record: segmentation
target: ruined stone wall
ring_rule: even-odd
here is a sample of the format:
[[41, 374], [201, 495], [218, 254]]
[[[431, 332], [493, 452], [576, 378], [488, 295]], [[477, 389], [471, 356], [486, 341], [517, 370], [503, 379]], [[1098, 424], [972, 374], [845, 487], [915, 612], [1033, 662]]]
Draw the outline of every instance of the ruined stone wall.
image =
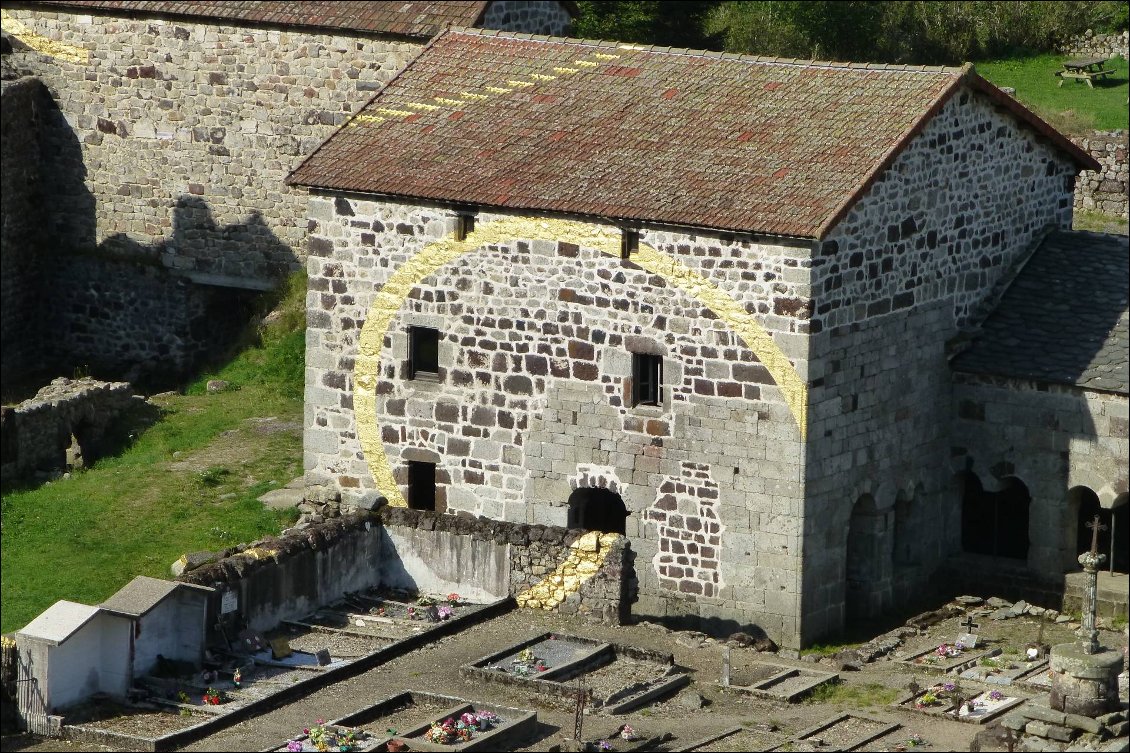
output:
[[4, 408], [2, 426], [3, 452], [2, 474], [5, 482], [26, 477], [36, 472], [60, 472], [68, 466], [97, 458], [105, 436], [117, 418], [139, 402], [128, 382], [107, 383], [88, 378], [73, 380], [58, 378], [38, 392], [35, 397], [10, 408]]
[[[409, 460], [436, 463], [439, 508], [510, 521], [564, 525], [572, 491], [598, 486], [621, 496], [629, 513], [626, 524], [641, 588], [634, 613], [677, 622], [688, 616], [712, 622], [719, 632], [755, 623], [786, 645], [795, 637], [799, 520], [808, 288], [807, 247], [642, 228], [639, 254], [621, 261], [619, 229], [590, 223], [481, 213], [472, 239], [462, 245], [447, 240], [455, 215], [443, 208], [315, 195], [311, 201], [308, 313], [305, 460], [307, 484], [340, 489], [344, 497], [364, 503], [379, 494], [403, 505]], [[415, 325], [441, 330], [439, 379], [407, 379], [408, 329]], [[663, 355], [662, 405], [630, 406], [632, 352]]]
[[1124, 29], [1120, 32], [1104, 33], [1097, 33], [1089, 30], [1083, 34], [1068, 40], [1060, 45], [1060, 51], [1066, 56], [1078, 58], [1100, 57], [1106, 59], [1117, 57], [1124, 59], [1130, 58], [1130, 31]]
[[54, 334], [45, 346], [45, 358], [59, 370], [67, 372], [77, 369], [97, 375], [117, 375], [128, 380], [164, 387], [202, 362], [207, 356], [220, 354], [238, 335], [246, 316], [253, 293], [236, 289], [197, 285], [157, 264], [78, 254], [51, 255], [52, 298], [40, 311], [45, 328]]
[[1077, 143], [1102, 165], [1100, 171], [1083, 171], [1076, 181], [1074, 208], [1097, 212], [1126, 219], [1130, 218], [1130, 164], [1127, 159], [1128, 145], [1128, 131], [1113, 131], [1109, 132], [1096, 132], [1084, 138], [1077, 139]]
[[47, 85], [80, 144], [80, 150], [64, 148], [43, 168], [56, 174], [81, 176], [84, 190], [55, 191], [48, 231], [57, 245], [84, 250], [100, 243], [111, 250], [154, 256], [168, 267], [209, 275], [275, 280], [301, 262], [305, 237], [305, 190], [283, 185], [286, 175], [355, 111], [420, 49], [420, 44], [346, 33], [334, 34], [142, 18], [130, 18], [5, 7], [3, 29], [15, 39], [9, 61], [17, 70], [39, 76]]
[[[449, 534], [477, 546], [504, 548], [509, 592], [523, 606], [580, 615], [599, 621], [618, 623], [634, 591], [630, 552], [621, 536], [594, 552], [584, 552], [584, 532], [557, 527], [517, 524], [403, 509], [382, 508], [378, 513], [357, 512], [277, 537], [271, 537], [217, 553], [209, 562], [184, 572], [177, 580], [217, 588], [217, 602], [225, 592], [235, 592], [240, 617], [257, 630], [273, 629], [282, 619], [297, 619], [347, 592], [374, 587], [411, 587], [414, 576], [427, 580], [415, 564], [427, 559], [431, 549], [419, 552], [396, 548], [388, 533], [418, 532], [423, 540]], [[474, 590], [487, 575], [470, 568], [462, 573], [463, 594]], [[592, 567], [578, 567], [583, 561]]]
[[2, 125], [0, 129], [0, 155], [3, 165], [0, 199], [2, 226], [0, 241], [0, 301], [0, 380], [5, 382], [19, 378], [38, 366], [40, 339], [36, 303], [42, 295], [40, 253], [40, 229], [42, 221], [42, 206], [39, 138], [41, 109], [47, 103], [42, 83], [32, 77], [14, 81], [4, 81], [0, 90]]
[[[962, 91], [949, 101], [828, 236], [814, 261], [810, 405], [808, 495], [805, 512], [805, 641], [839, 630], [844, 618], [845, 593], [866, 617], [915, 592], [944, 555], [958, 547], [961, 508], [946, 465], [950, 443], [950, 381], [944, 344], [977, 313], [990, 290], [1048, 227], [1067, 228], [1071, 219], [1071, 162], [971, 91]], [[848, 563], [853, 507], [866, 496], [856, 520], [865, 547]], [[913, 556], [895, 564], [895, 553], [904, 550], [913, 541]]]
[[1095, 492], [1104, 508], [1110, 509], [1118, 496], [1127, 494], [1129, 458], [1127, 452], [1130, 425], [1127, 396], [1066, 386], [1039, 384], [1024, 380], [956, 373], [952, 407], [956, 419], [951, 465], [952, 472], [971, 470], [989, 492], [998, 490], [1007, 478], [1017, 478], [1030, 492], [1028, 569], [1056, 581], [1064, 571], [1078, 569], [1076, 559], [1077, 507], [1070, 503], [1068, 491], [1082, 485]]
[[539, 0], [495, 0], [488, 5], [481, 24], [483, 28], [557, 36], [566, 36], [572, 24], [572, 17], [562, 3]]

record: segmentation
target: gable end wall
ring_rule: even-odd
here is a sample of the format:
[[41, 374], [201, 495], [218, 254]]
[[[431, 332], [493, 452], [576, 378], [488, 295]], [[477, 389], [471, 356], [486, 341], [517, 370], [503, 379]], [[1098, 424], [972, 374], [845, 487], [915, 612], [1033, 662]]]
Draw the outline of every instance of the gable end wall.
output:
[[[810, 422], [805, 517], [805, 641], [836, 631], [843, 624], [849, 578], [857, 583], [849, 599], [866, 617], [915, 593], [938, 562], [959, 547], [960, 506], [949, 471], [951, 382], [944, 344], [971, 319], [1001, 276], [1025, 254], [1046, 229], [1070, 227], [1074, 163], [981, 96], [962, 89], [927, 124], [827, 238], [814, 257]], [[849, 563], [848, 536], [853, 505], [864, 494], [873, 496], [877, 509], [861, 519]], [[896, 497], [904, 502], [896, 516]]]

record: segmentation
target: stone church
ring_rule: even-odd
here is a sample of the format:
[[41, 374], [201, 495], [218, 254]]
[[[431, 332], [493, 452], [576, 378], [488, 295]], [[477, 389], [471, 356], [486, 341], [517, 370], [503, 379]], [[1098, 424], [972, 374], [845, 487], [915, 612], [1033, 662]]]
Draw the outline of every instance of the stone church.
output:
[[968, 575], [981, 586], [999, 576], [1040, 592], [1060, 590], [1079, 549], [1079, 520], [1103, 513], [1116, 529], [1102, 543], [1126, 571], [1128, 248], [1125, 238], [1070, 232], [1074, 178], [1094, 160], [971, 68], [819, 63], [453, 28], [442, 33], [290, 175], [288, 185], [310, 189], [305, 460], [307, 485], [359, 506], [389, 505], [625, 533], [635, 554], [636, 615], [718, 631], [756, 624], [784, 646], [799, 647], [911, 599], [942, 576], [952, 588]]

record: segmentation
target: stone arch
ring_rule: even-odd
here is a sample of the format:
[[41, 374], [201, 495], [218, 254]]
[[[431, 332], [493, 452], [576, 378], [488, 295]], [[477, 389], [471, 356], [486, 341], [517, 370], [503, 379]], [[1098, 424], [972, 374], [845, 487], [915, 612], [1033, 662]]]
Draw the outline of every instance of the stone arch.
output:
[[875, 618], [884, 610], [889, 599], [892, 562], [892, 539], [888, 513], [881, 509], [872, 495], [864, 494], [857, 499], [852, 508], [847, 532], [845, 574], [845, 609], [847, 621], [851, 623]]
[[[532, 241], [569, 242], [595, 249], [608, 256], [619, 257], [621, 253], [621, 232], [619, 228], [594, 226], [586, 223], [560, 219], [508, 218], [480, 225], [462, 241], [452, 235], [429, 244], [397, 268], [376, 295], [360, 334], [354, 374], [354, 413], [359, 444], [377, 489], [392, 506], [407, 506], [391, 470], [381, 437], [377, 411], [377, 388], [381, 375], [381, 357], [386, 335], [406, 300], [422, 281], [445, 265], [468, 253], [492, 244], [503, 244], [519, 238]], [[632, 263], [662, 278], [671, 286], [697, 299], [730, 327], [756, 356], [772, 377], [795, 420], [801, 440], [805, 438], [807, 425], [807, 386], [786, 355], [750, 312], [727, 292], [671, 256], [641, 242], [637, 251], [632, 254]]]
[[1029, 523], [1031, 496], [1026, 485], [1015, 476], [1001, 477], [999, 490], [987, 491], [976, 473], [969, 471], [962, 474], [962, 548], [964, 552], [1026, 560], [1030, 543]]
[[1092, 530], [1086, 526], [1098, 515], [1100, 524], [1106, 526], [1106, 530], [1100, 530], [1098, 538], [1098, 551], [1108, 558], [1100, 570], [1111, 570], [1124, 573], [1130, 572], [1130, 563], [1127, 548], [1130, 541], [1128, 526], [1128, 514], [1130, 507], [1126, 503], [1128, 496], [1124, 494], [1114, 500], [1114, 506], [1108, 508], [1103, 505], [1098, 493], [1087, 486], [1076, 486], [1068, 491], [1068, 507], [1073, 525], [1067, 526], [1073, 534], [1071, 542], [1071, 561], [1068, 565], [1070, 570], [1078, 569], [1078, 555], [1091, 549], [1093, 536]]
[[626, 504], [618, 493], [607, 488], [591, 487], [582, 487], [574, 490], [568, 501], [568, 527], [600, 532], [626, 535], [626, 520], [629, 514]]

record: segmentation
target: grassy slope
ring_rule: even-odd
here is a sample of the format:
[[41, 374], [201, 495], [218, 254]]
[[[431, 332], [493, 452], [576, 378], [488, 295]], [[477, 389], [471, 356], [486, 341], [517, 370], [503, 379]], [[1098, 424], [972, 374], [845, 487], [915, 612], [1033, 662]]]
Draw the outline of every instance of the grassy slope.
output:
[[[255, 498], [301, 474], [301, 434], [304, 357], [304, 321], [302, 312], [305, 278], [293, 278], [279, 321], [263, 331], [261, 344], [246, 349], [215, 374], [204, 375], [181, 394], [169, 394], [154, 400], [162, 408], [162, 417], [116, 457], [104, 459], [91, 468], [39, 487], [5, 493], [2, 502], [2, 606], [0, 630], [7, 632], [20, 628], [59, 598], [97, 604], [138, 574], [169, 578], [169, 565], [184, 552], [217, 549], [279, 531], [295, 514], [268, 511]], [[203, 387], [208, 378], [228, 379], [238, 390], [208, 394]], [[257, 417], [274, 417], [273, 423], [247, 421]]]
[[1112, 59], [1106, 65], [1117, 72], [1102, 82], [1096, 82], [1093, 89], [1082, 82], [1065, 81], [1062, 87], [1058, 86], [1059, 79], [1054, 75], [1064, 59], [1061, 55], [1041, 55], [1032, 57], [975, 63], [977, 72], [997, 86], [1015, 88], [1017, 99], [1060, 130], [1069, 134], [1081, 134], [1094, 129], [1103, 130], [1126, 129], [1130, 123], [1127, 106], [1128, 85], [1128, 65], [1126, 60]]

